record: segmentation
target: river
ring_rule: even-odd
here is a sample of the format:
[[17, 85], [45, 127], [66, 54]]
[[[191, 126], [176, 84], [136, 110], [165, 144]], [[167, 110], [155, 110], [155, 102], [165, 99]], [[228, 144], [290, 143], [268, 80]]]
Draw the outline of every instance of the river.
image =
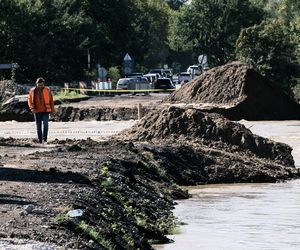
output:
[[[256, 250], [260, 249], [269, 250], [293, 250], [300, 249], [300, 180], [295, 180], [282, 183], [266, 184], [253, 184], [209, 185], [194, 187], [187, 187], [192, 195], [191, 199], [179, 201], [174, 211], [175, 216], [185, 225], [180, 226], [180, 233], [176, 235], [169, 235], [169, 238], [173, 239], [175, 243], [154, 246], [158, 250], [221, 250], [225, 249], [244, 250]], [[300, 121], [262, 121], [258, 122], [240, 121], [254, 133], [271, 139], [275, 141], [287, 143], [293, 148], [293, 155], [296, 167], [300, 167]]]

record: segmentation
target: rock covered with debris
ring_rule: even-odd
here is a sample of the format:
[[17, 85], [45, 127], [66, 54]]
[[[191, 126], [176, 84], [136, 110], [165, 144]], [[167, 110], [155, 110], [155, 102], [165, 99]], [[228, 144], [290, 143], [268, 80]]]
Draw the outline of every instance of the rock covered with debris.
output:
[[233, 62], [222, 66], [213, 68], [202, 75], [194, 79], [166, 98], [164, 102], [175, 104], [191, 104], [200, 108], [206, 111], [220, 113], [232, 120], [238, 120], [242, 119], [251, 120], [269, 120], [300, 119], [300, 105], [295, 102], [292, 98], [275, 85], [247, 65], [240, 62]]

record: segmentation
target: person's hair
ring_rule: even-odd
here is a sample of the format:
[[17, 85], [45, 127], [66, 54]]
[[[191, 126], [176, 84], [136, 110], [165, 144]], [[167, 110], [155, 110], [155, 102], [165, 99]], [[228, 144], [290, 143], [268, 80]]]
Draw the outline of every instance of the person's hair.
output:
[[45, 80], [41, 77], [39, 77], [38, 79], [37, 77], [36, 84], [39, 83], [45, 83]]

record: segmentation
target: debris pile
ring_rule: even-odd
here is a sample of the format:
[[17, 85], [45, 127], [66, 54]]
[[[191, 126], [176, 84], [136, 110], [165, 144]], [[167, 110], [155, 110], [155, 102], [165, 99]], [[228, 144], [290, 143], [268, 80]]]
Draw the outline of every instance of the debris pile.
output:
[[214, 68], [208, 71], [203, 75], [197, 77], [166, 98], [164, 102], [175, 104], [190, 104], [204, 111], [220, 113], [232, 120], [238, 120], [242, 119], [251, 120], [277, 120], [300, 119], [300, 105], [296, 103], [294, 99], [289, 96], [274, 84], [269, 81], [258, 73], [245, 64], [238, 62], [233, 62], [222, 66]]
[[[146, 142], [151, 145], [155, 145], [154, 150], [155, 154], [161, 154], [158, 158], [163, 159], [162, 165], [171, 171], [177, 175], [182, 175], [182, 184], [208, 183], [247, 182], [270, 182], [293, 177], [299, 174], [297, 169], [295, 169], [293, 158], [291, 154], [292, 148], [285, 144], [279, 143], [257, 136], [253, 134], [241, 124], [231, 121], [218, 114], [204, 113], [197, 109], [187, 108], [170, 107], [161, 110], [160, 112], [153, 112], [148, 114], [138, 123], [121, 135], [118, 135], [118, 139], [139, 142]], [[186, 171], [193, 174], [190, 176], [184, 176]]]
[[25, 89], [21, 86], [10, 80], [6, 80], [4, 81], [0, 81], [0, 104], [15, 96], [15, 95], [19, 95], [26, 94], [26, 93]]
[[[155, 162], [147, 161], [142, 151], [131, 143], [107, 142], [98, 142], [89, 139], [85, 140], [66, 140], [53, 142], [57, 147], [44, 152], [38, 151], [34, 153], [12, 157], [13, 152], [0, 158], [0, 171], [3, 182], [1, 187], [2, 199], [0, 234], [2, 238], [29, 239], [41, 242], [50, 242], [60, 247], [67, 247], [71, 249], [152, 249], [148, 241], [153, 240], [163, 243], [170, 242], [165, 235], [169, 233], [175, 226], [175, 219], [171, 211], [174, 205], [173, 199], [187, 198], [188, 194], [162, 175], [163, 172]], [[19, 148], [23, 152], [37, 146], [29, 141], [13, 139], [0, 139], [0, 152], [9, 147]], [[11, 194], [12, 190], [18, 190], [18, 195]]]

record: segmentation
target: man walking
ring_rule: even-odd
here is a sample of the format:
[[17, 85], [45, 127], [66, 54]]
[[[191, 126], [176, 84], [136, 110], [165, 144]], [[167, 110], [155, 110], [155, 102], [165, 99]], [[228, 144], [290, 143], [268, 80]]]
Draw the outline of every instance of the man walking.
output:
[[[49, 113], [55, 112], [53, 97], [50, 88], [46, 87], [45, 86], [45, 80], [41, 77], [36, 80], [36, 87], [33, 88], [29, 91], [28, 104], [31, 111], [34, 114], [37, 130], [38, 139], [39, 143], [47, 142], [48, 130]], [[43, 131], [42, 128], [42, 122], [43, 124]]]

